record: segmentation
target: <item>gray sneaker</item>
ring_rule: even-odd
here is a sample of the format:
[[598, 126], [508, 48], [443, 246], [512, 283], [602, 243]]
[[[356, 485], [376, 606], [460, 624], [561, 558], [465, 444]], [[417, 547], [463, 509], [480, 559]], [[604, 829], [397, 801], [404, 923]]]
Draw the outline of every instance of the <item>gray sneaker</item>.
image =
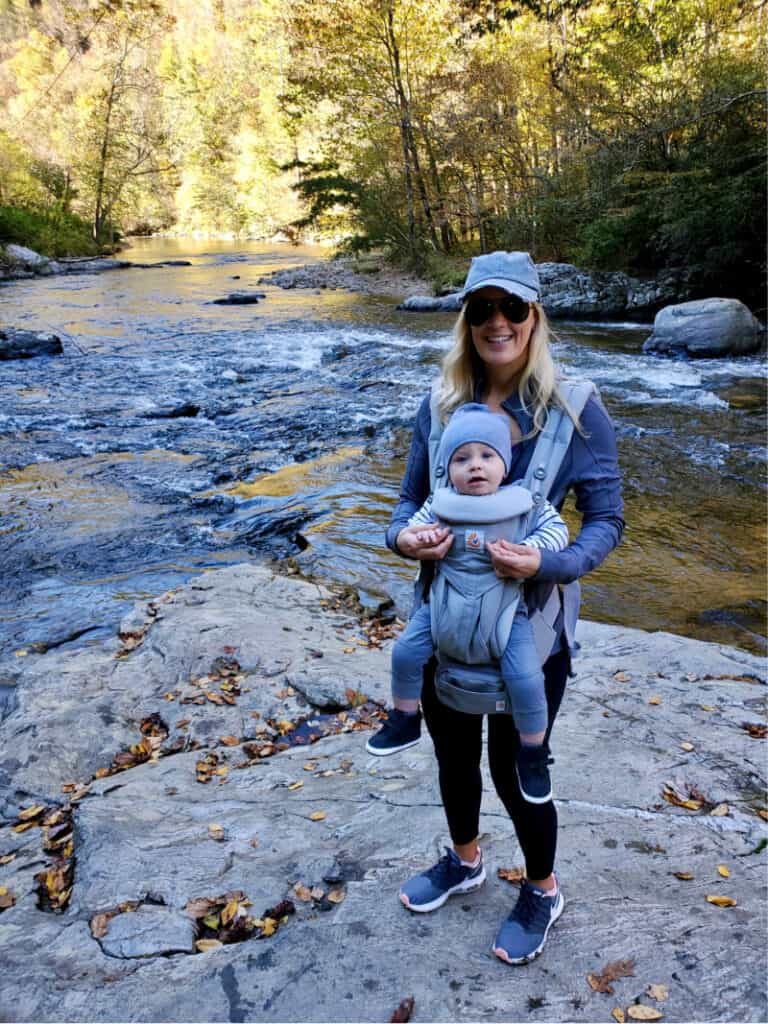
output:
[[484, 883], [486, 877], [481, 853], [478, 865], [473, 867], [463, 864], [455, 852], [446, 846], [446, 853], [433, 867], [407, 881], [400, 890], [400, 900], [410, 910], [418, 912], [429, 912], [442, 906], [452, 894], [466, 893], [478, 888]]
[[562, 914], [564, 907], [564, 900], [559, 888], [553, 897], [547, 896], [543, 891], [523, 880], [520, 894], [516, 905], [507, 919], [500, 927], [492, 948], [496, 956], [510, 964], [524, 964], [536, 958], [543, 951], [549, 929]]

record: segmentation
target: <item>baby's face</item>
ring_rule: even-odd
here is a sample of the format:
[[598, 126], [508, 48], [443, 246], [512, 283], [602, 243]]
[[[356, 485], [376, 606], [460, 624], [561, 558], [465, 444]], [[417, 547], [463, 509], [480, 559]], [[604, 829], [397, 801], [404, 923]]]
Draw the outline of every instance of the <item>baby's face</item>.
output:
[[471, 442], [460, 446], [454, 453], [449, 464], [449, 478], [455, 489], [461, 494], [480, 495], [491, 494], [498, 490], [506, 474], [504, 462], [497, 452], [488, 445], [478, 442]]

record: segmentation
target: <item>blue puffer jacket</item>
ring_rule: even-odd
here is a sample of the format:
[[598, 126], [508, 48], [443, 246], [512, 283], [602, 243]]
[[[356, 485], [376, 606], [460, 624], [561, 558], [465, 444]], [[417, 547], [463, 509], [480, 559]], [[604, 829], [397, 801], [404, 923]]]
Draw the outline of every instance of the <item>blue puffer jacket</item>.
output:
[[[582, 526], [576, 538], [561, 552], [541, 551], [541, 567], [531, 582], [545, 584], [571, 582], [586, 574], [600, 564], [621, 539], [624, 527], [621, 479], [618, 466], [614, 426], [598, 397], [591, 397], [580, 418], [583, 434], [575, 431], [567, 453], [549, 496], [551, 502], [559, 511], [568, 492], [573, 489], [576, 499], [576, 507], [582, 518]], [[397, 553], [396, 535], [406, 526], [411, 515], [421, 507], [429, 493], [429, 471], [428, 440], [430, 429], [430, 402], [428, 394], [418, 412], [405, 473], [399, 496], [386, 537], [387, 545]], [[534, 437], [513, 445], [510, 470], [506, 482], [523, 478], [536, 444]], [[504, 400], [503, 407], [517, 422], [523, 435], [529, 433], [533, 426], [532, 416], [522, 408], [516, 393]]]

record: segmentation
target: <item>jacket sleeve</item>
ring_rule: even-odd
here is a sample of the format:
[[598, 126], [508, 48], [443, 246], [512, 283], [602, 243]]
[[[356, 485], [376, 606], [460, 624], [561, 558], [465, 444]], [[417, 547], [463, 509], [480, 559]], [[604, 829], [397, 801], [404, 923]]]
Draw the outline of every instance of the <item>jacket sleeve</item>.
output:
[[573, 489], [576, 499], [576, 508], [582, 519], [581, 529], [573, 541], [564, 550], [557, 552], [542, 550], [540, 567], [534, 581], [567, 583], [579, 578], [598, 566], [621, 540], [624, 527], [623, 506], [614, 427], [601, 401], [594, 396], [588, 402], [581, 417], [582, 433], [575, 431], [565, 459], [552, 488], [549, 500], [560, 509], [568, 491]]
[[431, 423], [429, 394], [423, 401], [416, 418], [410, 450], [397, 504], [394, 509], [386, 535], [386, 545], [397, 554], [401, 554], [396, 545], [396, 538], [401, 529], [409, 525], [409, 520], [421, 507], [429, 496], [429, 455], [428, 442]]

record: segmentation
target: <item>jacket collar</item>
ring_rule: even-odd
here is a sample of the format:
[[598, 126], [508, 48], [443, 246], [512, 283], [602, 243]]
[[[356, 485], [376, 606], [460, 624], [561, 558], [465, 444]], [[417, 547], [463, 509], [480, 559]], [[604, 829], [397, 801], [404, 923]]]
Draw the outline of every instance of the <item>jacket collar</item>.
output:
[[[517, 391], [515, 390], [502, 401], [502, 406], [509, 415], [517, 422], [523, 436], [527, 435], [533, 430], [534, 422], [532, 414], [525, 408]], [[476, 385], [474, 399], [477, 403], [482, 401], [482, 395], [483, 385], [482, 381], [478, 381]]]

